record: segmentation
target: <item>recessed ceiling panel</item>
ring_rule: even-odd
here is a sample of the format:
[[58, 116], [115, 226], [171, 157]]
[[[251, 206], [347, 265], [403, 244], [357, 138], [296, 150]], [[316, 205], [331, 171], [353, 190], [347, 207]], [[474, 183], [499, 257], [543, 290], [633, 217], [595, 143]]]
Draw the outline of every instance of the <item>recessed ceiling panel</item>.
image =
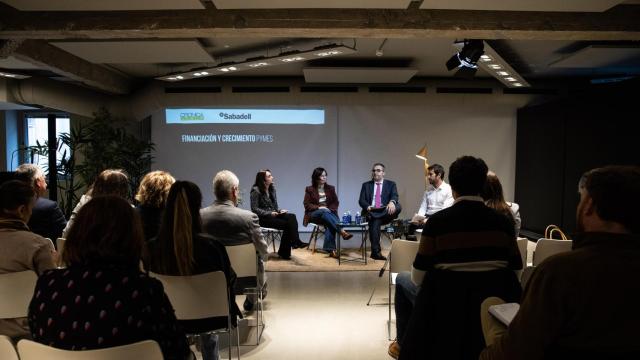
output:
[[623, 2], [623, 0], [537, 0], [506, 1], [502, 0], [488, 0], [484, 1], [472, 0], [450, 0], [446, 1], [436, 0], [424, 0], [420, 7], [422, 9], [442, 9], [465, 10], [489, 10], [512, 11], [558, 11], [581, 12], [603, 12], [614, 6]]
[[12, 56], [10, 56], [6, 58], [0, 58], [0, 68], [9, 69], [40, 69], [40, 67], [28, 62], [17, 59]]
[[323, 0], [319, 1], [315, 0], [211, 0], [218, 9], [267, 9], [286, 8], [290, 9], [303, 8], [371, 8], [394, 9], [406, 9], [412, 0]]
[[3, 2], [19, 10], [26, 11], [106, 11], [129, 10], [157, 10], [180, 9], [205, 9], [200, 0], [110, 0], [106, 1], [100, 0], [67, 0], [63, 1], [41, 0], [3, 0]]
[[84, 42], [52, 42], [51, 44], [56, 46], [68, 52], [93, 63], [110, 63], [114, 64], [123, 63], [179, 63], [202, 62], [214, 62], [211, 57], [196, 40], [178, 40], [174, 41], [128, 41]]
[[316, 68], [303, 68], [306, 83], [386, 83], [399, 84], [408, 82], [417, 72], [417, 69], [409, 68], [373, 68], [361, 67], [357, 68], [333, 67], [320, 67]]
[[550, 67], [565, 68], [594, 68], [592, 69], [611, 67], [619, 67], [624, 68], [631, 67], [640, 68], [640, 47], [623, 47], [601, 46], [589, 46], [549, 65]]

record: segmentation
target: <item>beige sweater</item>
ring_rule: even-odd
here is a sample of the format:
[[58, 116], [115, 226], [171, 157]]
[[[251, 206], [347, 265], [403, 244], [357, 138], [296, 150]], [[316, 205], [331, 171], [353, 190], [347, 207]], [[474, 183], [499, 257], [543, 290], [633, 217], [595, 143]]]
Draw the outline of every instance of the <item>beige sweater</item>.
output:
[[[55, 267], [53, 258], [54, 248], [51, 241], [36, 234], [31, 232], [25, 223], [19, 220], [11, 219], [0, 219], [0, 247], [3, 249], [0, 253], [0, 274], [32, 270], [40, 274], [44, 271]], [[17, 318], [15, 319], [4, 319], [0, 320], [0, 334], [15, 338], [28, 336], [29, 330], [27, 323], [26, 318]]]

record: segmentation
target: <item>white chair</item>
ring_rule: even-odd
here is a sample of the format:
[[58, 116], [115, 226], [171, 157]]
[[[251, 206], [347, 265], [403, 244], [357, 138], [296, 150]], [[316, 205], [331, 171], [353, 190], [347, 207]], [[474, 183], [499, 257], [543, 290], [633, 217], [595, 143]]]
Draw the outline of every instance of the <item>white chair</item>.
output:
[[250, 278], [252, 285], [255, 278], [255, 287], [251, 286], [246, 287], [242, 290], [243, 294], [256, 294], [257, 317], [256, 324], [257, 328], [256, 341], [256, 345], [260, 344], [261, 337], [265, 326], [262, 310], [262, 284], [260, 283], [258, 271], [258, 259], [254, 244], [246, 244], [230, 246], [225, 247], [232, 267], [236, 274], [238, 279], [243, 278]]
[[[200, 335], [224, 332], [228, 333], [229, 353], [229, 359], [231, 359], [231, 352], [232, 340], [231, 336], [232, 328], [232, 324], [227, 283], [225, 275], [222, 271], [217, 271], [197, 275], [187, 276], [177, 276], [161, 275], [154, 273], [150, 273], [150, 276], [157, 278], [163, 285], [165, 292], [174, 308], [177, 320], [192, 320], [216, 317], [227, 317], [227, 328], [215, 329], [202, 334], [188, 334], [187, 337], [200, 339]], [[237, 356], [240, 360], [239, 338], [236, 339]]]
[[58, 257], [58, 262], [57, 266], [62, 267], [66, 266], [62, 262], [62, 257], [64, 250], [66, 239], [61, 237], [60, 237], [56, 239], [56, 246]]
[[27, 317], [29, 304], [33, 296], [35, 287], [37, 280], [37, 276], [35, 272], [31, 270], [25, 270], [27, 271], [0, 274], [0, 319]]
[[19, 360], [18, 355], [13, 343], [10, 338], [4, 335], [0, 335], [0, 359], [5, 360]]
[[527, 266], [522, 273], [521, 282], [523, 289], [530, 278], [534, 269], [547, 258], [553, 255], [564, 252], [571, 251], [572, 247], [572, 240], [561, 240], [542, 238], [537, 241], [533, 255], [532, 266]]
[[312, 230], [307, 248], [311, 250], [313, 254], [314, 253], [316, 252], [317, 242], [317, 241], [319, 237], [323, 237], [324, 239], [324, 233], [325, 229], [323, 225], [320, 225], [309, 221], [308, 225], [313, 227]]
[[523, 237], [518, 237], [517, 240], [517, 244], [521, 258], [522, 266], [522, 270], [516, 270], [516, 275], [520, 280], [521, 278], [523, 270], [528, 266], [527, 265], [527, 251], [528, 239]]
[[276, 241], [280, 241], [282, 236], [283, 231], [281, 230], [275, 229], [273, 228], [261, 227], [261, 232], [267, 243], [267, 245], [271, 244], [273, 248], [273, 251], [276, 252], [276, 244], [275, 246]]
[[162, 360], [163, 356], [160, 348], [157, 342], [152, 340], [147, 340], [131, 344], [101, 349], [79, 351], [59, 349], [48, 346], [29, 340], [19, 340], [17, 347], [20, 360], [111, 360], [115, 359], [122, 360]]
[[388, 307], [388, 336], [391, 341], [391, 306], [392, 302], [391, 293], [392, 285], [395, 285], [398, 273], [404, 271], [411, 271], [414, 260], [418, 251], [419, 245], [419, 241], [411, 241], [398, 239], [394, 239], [391, 244], [391, 248], [388, 259], [389, 264], [388, 273], [389, 280], [388, 283], [388, 294], [389, 298]]

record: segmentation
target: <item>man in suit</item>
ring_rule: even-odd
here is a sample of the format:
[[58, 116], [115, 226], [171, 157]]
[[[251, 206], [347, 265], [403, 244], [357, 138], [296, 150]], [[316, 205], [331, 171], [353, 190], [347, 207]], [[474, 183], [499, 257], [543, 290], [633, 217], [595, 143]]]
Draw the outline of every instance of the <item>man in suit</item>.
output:
[[[264, 270], [264, 258], [268, 255], [267, 244], [261, 232], [257, 215], [250, 211], [238, 208], [239, 186], [239, 180], [233, 172], [226, 170], [222, 170], [216, 174], [213, 180], [213, 188], [216, 199], [212, 205], [201, 210], [202, 226], [204, 232], [212, 236], [226, 246], [230, 246], [253, 243], [259, 256], [258, 284], [266, 293], [266, 278]], [[248, 295], [244, 305], [245, 310], [251, 310], [256, 301], [255, 295]]]
[[31, 218], [27, 224], [31, 231], [43, 237], [48, 238], [55, 242], [56, 239], [61, 236], [67, 222], [57, 202], [51, 200], [43, 197], [46, 193], [47, 187], [47, 183], [44, 174], [40, 168], [33, 164], [22, 164], [16, 170], [16, 177], [32, 185], [37, 195], [36, 203], [33, 209]]
[[366, 182], [362, 184], [359, 200], [359, 204], [362, 209], [362, 213], [367, 215], [369, 226], [369, 236], [371, 243], [371, 258], [377, 260], [386, 260], [386, 257], [381, 254], [380, 239], [380, 227], [391, 222], [393, 219], [397, 218], [401, 211], [401, 207], [398, 201], [398, 194], [396, 185], [394, 181], [384, 179], [385, 173], [385, 166], [380, 163], [375, 163], [372, 168], [372, 180]]

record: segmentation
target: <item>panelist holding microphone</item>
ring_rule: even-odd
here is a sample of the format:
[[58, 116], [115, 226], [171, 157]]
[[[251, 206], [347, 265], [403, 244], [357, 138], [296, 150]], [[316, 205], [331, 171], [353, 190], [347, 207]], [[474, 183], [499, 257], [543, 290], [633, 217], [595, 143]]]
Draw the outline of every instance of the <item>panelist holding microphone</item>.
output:
[[366, 182], [362, 184], [359, 200], [359, 204], [362, 209], [363, 216], [367, 216], [369, 227], [369, 235], [371, 243], [371, 258], [377, 260], [386, 260], [386, 257], [381, 254], [380, 237], [380, 227], [388, 223], [397, 218], [401, 211], [401, 207], [398, 201], [398, 194], [396, 185], [394, 181], [384, 179], [385, 171], [385, 166], [380, 163], [375, 163], [372, 168], [372, 180]]

